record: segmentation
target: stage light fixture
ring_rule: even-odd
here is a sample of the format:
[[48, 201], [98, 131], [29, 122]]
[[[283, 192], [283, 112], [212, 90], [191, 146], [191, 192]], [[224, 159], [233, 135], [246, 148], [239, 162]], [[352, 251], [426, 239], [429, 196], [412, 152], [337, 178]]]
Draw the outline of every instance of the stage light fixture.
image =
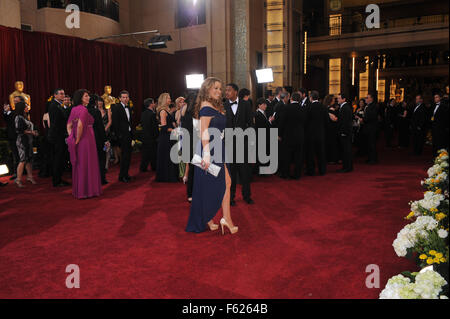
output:
[[167, 43], [168, 41], [172, 41], [172, 39], [170, 35], [158, 35], [153, 37], [152, 37], [147, 44], [148, 48], [151, 49], [160, 49], [167, 48], [166, 42]]
[[189, 74], [191, 75], [186, 75], [186, 83], [187, 89], [200, 89], [204, 81], [204, 75], [202, 74]]
[[273, 69], [271, 68], [265, 68], [267, 69], [262, 69], [256, 70], [256, 72], [257, 80], [258, 84], [265, 83], [270, 83], [274, 82]]
[[5, 175], [7, 175], [9, 172], [8, 166], [4, 164], [2, 165], [0, 165], [0, 176]]

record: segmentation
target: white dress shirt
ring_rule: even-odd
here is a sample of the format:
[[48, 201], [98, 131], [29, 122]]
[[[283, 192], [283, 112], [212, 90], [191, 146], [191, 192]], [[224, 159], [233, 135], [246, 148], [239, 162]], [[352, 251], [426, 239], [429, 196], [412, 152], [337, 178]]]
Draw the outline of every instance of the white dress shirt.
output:
[[[232, 103], [231, 108], [233, 112], [235, 116], [236, 115], [238, 107], [239, 102], [239, 98], [237, 98], [236, 101], [236, 103], [234, 103], [234, 101], [229, 100], [229, 101], [231, 105]], [[232, 104], [233, 102], [234, 104]]]
[[433, 116], [435, 116], [440, 106], [440, 103], [437, 103], [434, 111]]
[[[121, 102], [121, 104], [123, 107], [125, 111], [127, 116], [128, 122], [130, 122], [130, 112], [128, 108]], [[129, 131], [131, 131], [131, 127], [129, 127]]]

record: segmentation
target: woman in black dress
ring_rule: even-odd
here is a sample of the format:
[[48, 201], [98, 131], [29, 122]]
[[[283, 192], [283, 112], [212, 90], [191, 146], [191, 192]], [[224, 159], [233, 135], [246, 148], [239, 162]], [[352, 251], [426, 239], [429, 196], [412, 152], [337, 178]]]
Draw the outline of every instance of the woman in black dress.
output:
[[337, 164], [339, 160], [339, 145], [337, 119], [339, 112], [336, 106], [335, 98], [331, 95], [327, 95], [324, 99], [324, 104], [328, 109], [330, 119], [327, 124], [326, 131], [327, 134], [326, 139], [326, 149], [327, 159], [328, 163], [333, 164]]
[[112, 123], [112, 114], [111, 109], [107, 109], [105, 108], [105, 104], [103, 98], [99, 97], [98, 98], [97, 102], [96, 100], [96, 105], [97, 109], [101, 112], [103, 125], [105, 130], [106, 138], [106, 143], [107, 147], [106, 152], [106, 158], [105, 169], [108, 170], [111, 156], [111, 143], [110, 130]]
[[398, 144], [399, 148], [408, 148], [410, 143], [410, 125], [411, 113], [412, 113], [408, 106], [408, 103], [405, 101], [403, 101], [399, 110], [398, 117], [399, 115], [399, 131]]
[[178, 165], [172, 161], [170, 155], [172, 147], [176, 144], [176, 141], [170, 139], [170, 135], [177, 128], [174, 116], [170, 112], [171, 99], [169, 93], [164, 93], [159, 96], [158, 103], [157, 113], [160, 124], [160, 133], [158, 141], [157, 161], [156, 182], [169, 183], [178, 182]]
[[[181, 127], [186, 130], [189, 134], [189, 138], [182, 137], [182, 155], [187, 151], [191, 160], [193, 156], [193, 144], [194, 138], [193, 115], [197, 94], [191, 92], [186, 99], [184, 105], [180, 111], [180, 117]], [[188, 163], [186, 164], [185, 174], [183, 178], [183, 182], [187, 185], [187, 192], [188, 202], [192, 202], [193, 181], [194, 177], [194, 167]]]
[[23, 188], [22, 179], [24, 168], [26, 168], [28, 176], [27, 181], [33, 184], [36, 184], [32, 174], [32, 165], [31, 165], [33, 153], [33, 137], [38, 136], [37, 131], [34, 130], [34, 124], [27, 120], [28, 116], [25, 111], [27, 108], [26, 104], [22, 102], [18, 102], [15, 107], [16, 114], [15, 121], [15, 125], [17, 136], [16, 144], [17, 146], [19, 157], [19, 163], [17, 169], [17, 178], [14, 183], [20, 188]]

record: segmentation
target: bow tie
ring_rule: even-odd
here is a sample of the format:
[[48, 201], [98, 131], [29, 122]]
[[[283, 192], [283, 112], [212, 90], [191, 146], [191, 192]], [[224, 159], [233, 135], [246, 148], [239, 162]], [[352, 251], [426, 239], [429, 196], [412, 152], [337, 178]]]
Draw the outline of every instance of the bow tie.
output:
[[232, 102], [230, 102], [230, 105], [232, 105], [236, 104], [237, 106], [238, 102], [236, 101]]

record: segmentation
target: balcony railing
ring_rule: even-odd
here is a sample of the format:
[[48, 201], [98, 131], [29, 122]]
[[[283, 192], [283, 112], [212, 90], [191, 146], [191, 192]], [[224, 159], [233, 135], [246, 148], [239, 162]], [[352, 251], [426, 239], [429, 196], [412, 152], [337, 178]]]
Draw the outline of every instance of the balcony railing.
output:
[[[326, 23], [321, 22], [312, 24], [306, 26], [311, 37], [328, 36], [337, 36], [344, 34], [363, 32], [368, 32], [379, 29], [368, 29], [365, 22], [365, 16], [359, 15], [354, 15], [330, 16], [329, 21]], [[441, 15], [436, 15], [417, 17], [408, 17], [392, 19], [385, 19], [380, 22], [380, 29], [390, 29], [401, 27], [410, 27], [426, 25], [443, 24], [449, 24], [449, 14], [443, 14]]]
[[119, 3], [114, 0], [37, 0], [38, 9], [45, 8], [57, 8], [64, 9], [70, 4], [74, 4], [78, 6], [82, 12], [86, 12], [106, 17], [119, 22]]

